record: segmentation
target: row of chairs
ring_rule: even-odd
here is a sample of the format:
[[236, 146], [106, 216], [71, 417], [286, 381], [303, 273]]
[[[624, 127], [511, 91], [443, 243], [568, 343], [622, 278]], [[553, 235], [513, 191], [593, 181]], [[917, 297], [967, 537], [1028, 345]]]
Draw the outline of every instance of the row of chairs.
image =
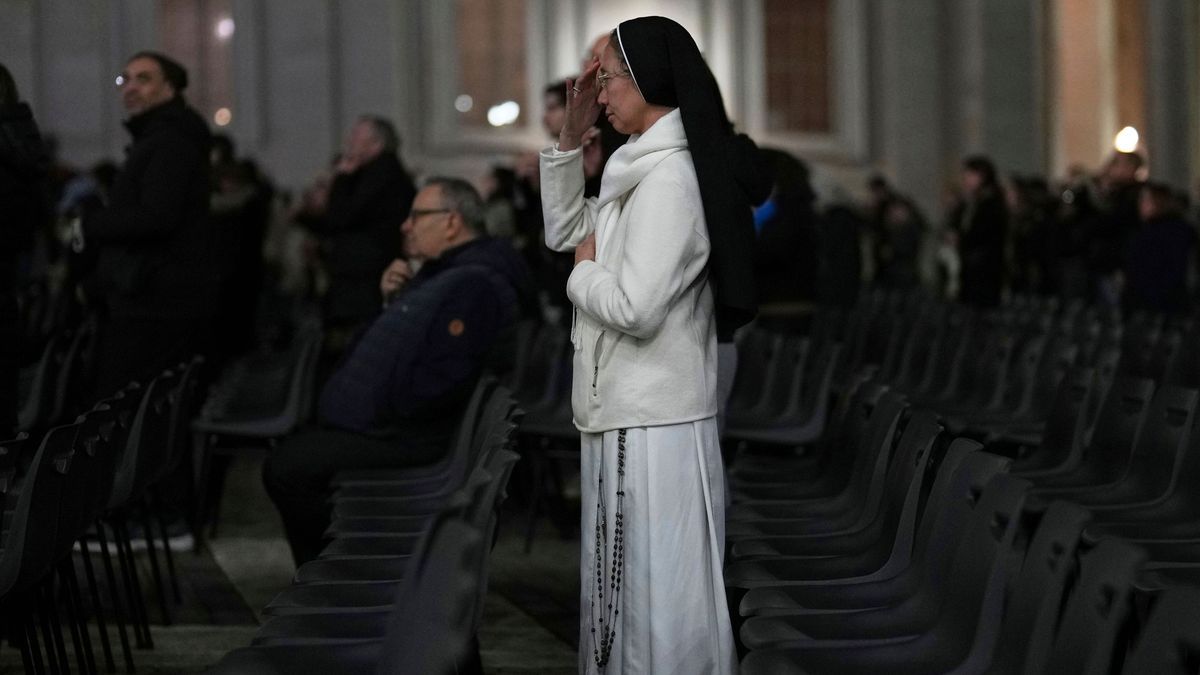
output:
[[[1184, 671], [1197, 637], [1182, 623], [1198, 582], [1200, 514], [1187, 493], [1200, 464], [1200, 443], [1192, 432], [1196, 397], [1193, 365], [1179, 345], [1196, 327], [1141, 315], [1124, 322], [1112, 315], [1031, 302], [983, 314], [913, 296], [875, 296], [845, 316], [818, 315], [808, 338], [818, 345], [841, 342], [846, 348], [833, 385], [842, 392], [822, 441], [792, 452], [801, 442], [761, 440], [758, 448], [742, 447], [731, 473], [728, 587], [740, 620], [745, 672], [874, 672], [885, 667], [908, 672], [1109, 672]], [[777, 379], [805, 348], [796, 338], [744, 335], [742, 361]], [[785, 410], [786, 385], [765, 386], [755, 406]], [[989, 454], [967, 438], [947, 439], [965, 433], [989, 444]], [[820, 377], [807, 368], [801, 377], [816, 384]], [[1160, 649], [1169, 640], [1192, 647]]]
[[[127, 672], [134, 668], [126, 619], [131, 619], [135, 645], [145, 648], [153, 645], [146, 605], [133, 554], [129, 525], [134, 519], [142, 525], [164, 623], [171, 622], [171, 601], [179, 602], [180, 592], [162, 515], [159, 488], [188, 456], [187, 423], [193, 415], [202, 360], [198, 357], [160, 374], [143, 387], [134, 382], [69, 423], [55, 426], [37, 441], [26, 434], [0, 445], [0, 485], [4, 501], [4, 519], [0, 539], [0, 602], [8, 635], [20, 645], [26, 672], [71, 672], [58, 609], [65, 608], [69, 622], [72, 649], [80, 672], [98, 672], [84, 608], [90, 607], [98, 625], [105, 665], [111, 673], [116, 667], [105, 617], [110, 609], [117, 626]], [[102, 602], [88, 542], [99, 545], [110, 605]], [[91, 602], [83, 602], [73, 554], [77, 547], [88, 584]], [[155, 525], [162, 541], [172, 594], [168, 596], [156, 549]], [[113, 535], [119, 576], [114, 570], [108, 536]]]
[[21, 405], [18, 411], [18, 429], [33, 436], [39, 436], [51, 427], [71, 421], [77, 413], [82, 411], [85, 385], [89, 378], [96, 337], [96, 317], [89, 317], [76, 326], [56, 331], [46, 338], [37, 359], [21, 368], [19, 374], [19, 398]]
[[[726, 583], [739, 620], [744, 672], [1115, 672], [1182, 672], [1184, 654], [1158, 649], [1167, 640], [1194, 640], [1197, 626], [1178, 622], [1196, 611], [1182, 600], [1197, 598], [1197, 589], [1170, 587], [1152, 595], [1138, 592], [1148, 559], [1143, 549], [1120, 539], [1087, 537], [1098, 517], [1079, 505], [1038, 493], [1035, 483], [1010, 471], [1013, 460], [983, 451], [980, 443], [946, 434], [935, 413], [910, 407], [902, 394], [867, 381], [839, 400], [828, 441], [807, 457], [744, 457], [731, 473], [732, 500], [727, 528], [730, 555]], [[1138, 620], [1149, 608], [1150, 621]]]
[[298, 568], [293, 583], [264, 608], [267, 617], [250, 646], [229, 653], [215, 669], [217, 673], [284, 673], [307, 672], [352, 673], [432, 673], [477, 672], [481, 669], [476, 634], [482, 618], [490, 547], [494, 543], [509, 477], [519, 456], [513, 451], [514, 433], [521, 413], [508, 388], [487, 377], [475, 390], [447, 454], [434, 464], [404, 469], [343, 472], [334, 478], [333, 520], [326, 533], [329, 541], [318, 558]]
[[225, 475], [230, 457], [256, 453], [264, 455], [280, 441], [305, 424], [311, 415], [316, 391], [316, 375], [323, 342], [323, 333], [314, 318], [300, 323], [287, 349], [279, 352], [251, 352], [229, 363], [208, 390], [208, 394], [196, 418], [191, 421], [192, 444], [195, 458], [196, 490], [193, 518], [193, 533], [197, 551], [202, 548], [207, 537], [216, 535]]

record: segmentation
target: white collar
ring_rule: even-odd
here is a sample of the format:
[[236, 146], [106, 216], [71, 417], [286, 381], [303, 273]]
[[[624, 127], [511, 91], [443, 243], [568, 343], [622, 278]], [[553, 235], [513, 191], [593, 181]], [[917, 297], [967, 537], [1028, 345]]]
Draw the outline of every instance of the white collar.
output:
[[655, 122], [644, 133], [632, 135], [626, 144], [617, 149], [607, 162], [604, 170], [598, 202], [601, 206], [616, 199], [633, 188], [654, 168], [662, 161], [676, 152], [687, 149], [688, 145], [679, 109], [675, 108]]

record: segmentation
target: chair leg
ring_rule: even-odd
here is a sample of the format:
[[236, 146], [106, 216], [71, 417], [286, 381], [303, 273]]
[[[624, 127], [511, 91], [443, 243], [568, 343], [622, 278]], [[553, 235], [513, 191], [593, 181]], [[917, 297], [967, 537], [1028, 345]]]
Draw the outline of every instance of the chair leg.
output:
[[526, 555], [532, 551], [534, 537], [541, 504], [542, 486], [544, 479], [544, 465], [545, 461], [543, 450], [540, 446], [530, 452], [531, 466], [531, 481], [530, 486], [531, 492], [527, 518], [524, 549]]
[[42, 656], [42, 652], [38, 635], [37, 620], [34, 609], [34, 604], [31, 599], [23, 612], [22, 629], [24, 633], [24, 639], [23, 644], [28, 650], [34, 667], [31, 672], [38, 673], [46, 673], [46, 666]]
[[74, 563], [73, 556], [68, 556], [63, 563], [63, 572], [69, 594], [70, 608], [80, 629], [87, 668], [85, 672], [90, 673], [98, 672], [86, 614], [84, 607], [83, 600]]
[[126, 672], [131, 673], [135, 672], [125, 619], [124, 612], [117, 581], [112, 564], [112, 560], [103, 524], [96, 523], [97, 537], [100, 543], [105, 574], [114, 609], [114, 616], [118, 625], [118, 631], [124, 657]]
[[134, 563], [134, 557], [130, 543], [129, 535], [122, 515], [114, 520], [114, 529], [121, 567], [126, 578], [126, 588], [134, 624], [137, 634], [137, 648], [153, 648], [152, 638], [150, 634], [148, 616], [140, 583]]
[[42, 582], [35, 591], [38, 595], [41, 611], [43, 631], [47, 644], [47, 654], [51, 672], [55, 673], [69, 671], [69, 663], [67, 659], [64, 638], [52, 595], [47, 587], [50, 582]]
[[97, 621], [98, 632], [105, 661], [105, 665], [108, 672], [115, 672], [116, 668], [112, 652], [104, 610], [101, 603], [99, 591], [91, 558], [84, 540], [82, 538], [78, 543], [94, 615]]
[[[218, 538], [218, 529], [224, 486], [232, 457], [226, 454], [218, 455], [209, 450], [210, 461], [209, 476], [209, 490], [211, 494], [208, 518], [210, 519], [208, 538], [213, 539]], [[219, 464], [214, 471], [214, 463]]]
[[173, 553], [170, 546], [167, 528], [162, 509], [156, 509], [156, 519], [160, 530], [162, 543], [166, 560], [168, 575], [172, 589], [173, 600], [178, 604], [182, 603], [182, 598], [176, 570], [173, 558]]
[[169, 626], [173, 622], [170, 614], [166, 596], [166, 592], [159, 566], [155, 540], [151, 526], [151, 520], [146, 503], [143, 500], [142, 509], [142, 522], [153, 579], [157, 592], [163, 624]]
[[199, 554], [204, 545], [205, 529], [208, 524], [209, 514], [209, 485], [212, 467], [211, 435], [196, 432], [193, 436], [193, 451], [196, 456], [194, 460], [196, 471], [195, 502], [192, 523], [194, 542], [194, 552]]
[[53, 574], [58, 578], [60, 590], [60, 596], [65, 596], [65, 605], [69, 629], [76, 662], [81, 673], [89, 674], [95, 672], [94, 656], [91, 649], [90, 638], [87, 634], [87, 627], [77, 595], [78, 589], [72, 585], [71, 581], [74, 577], [73, 561], [67, 556], [58, 566]]

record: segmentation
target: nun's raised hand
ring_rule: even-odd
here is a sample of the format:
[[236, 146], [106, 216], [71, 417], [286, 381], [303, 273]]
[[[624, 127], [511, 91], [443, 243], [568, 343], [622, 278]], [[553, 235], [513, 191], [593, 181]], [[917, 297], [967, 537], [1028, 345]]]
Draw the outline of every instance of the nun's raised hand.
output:
[[599, 67], [599, 61], [594, 59], [577, 79], [566, 78], [566, 106], [565, 121], [559, 137], [559, 151], [569, 151], [580, 147], [585, 134], [595, 123], [602, 109], [598, 101], [599, 87], [596, 77]]

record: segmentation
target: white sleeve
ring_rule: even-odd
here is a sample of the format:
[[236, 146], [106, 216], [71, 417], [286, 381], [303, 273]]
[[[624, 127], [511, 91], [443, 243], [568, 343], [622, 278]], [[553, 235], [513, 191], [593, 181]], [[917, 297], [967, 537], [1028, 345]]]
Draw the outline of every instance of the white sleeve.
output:
[[595, 208], [594, 201], [583, 198], [585, 181], [581, 148], [565, 152], [558, 150], [557, 146], [544, 150], [540, 155], [540, 178], [546, 245], [554, 251], [571, 251], [594, 230]]
[[629, 215], [619, 276], [595, 261], [583, 261], [576, 265], [568, 279], [567, 294], [573, 304], [605, 325], [638, 338], [647, 338], [654, 334], [665, 318], [669, 308], [703, 270], [708, 251], [703, 232], [705, 226], [697, 194], [676, 178], [672, 177], [643, 187], [626, 205]]

